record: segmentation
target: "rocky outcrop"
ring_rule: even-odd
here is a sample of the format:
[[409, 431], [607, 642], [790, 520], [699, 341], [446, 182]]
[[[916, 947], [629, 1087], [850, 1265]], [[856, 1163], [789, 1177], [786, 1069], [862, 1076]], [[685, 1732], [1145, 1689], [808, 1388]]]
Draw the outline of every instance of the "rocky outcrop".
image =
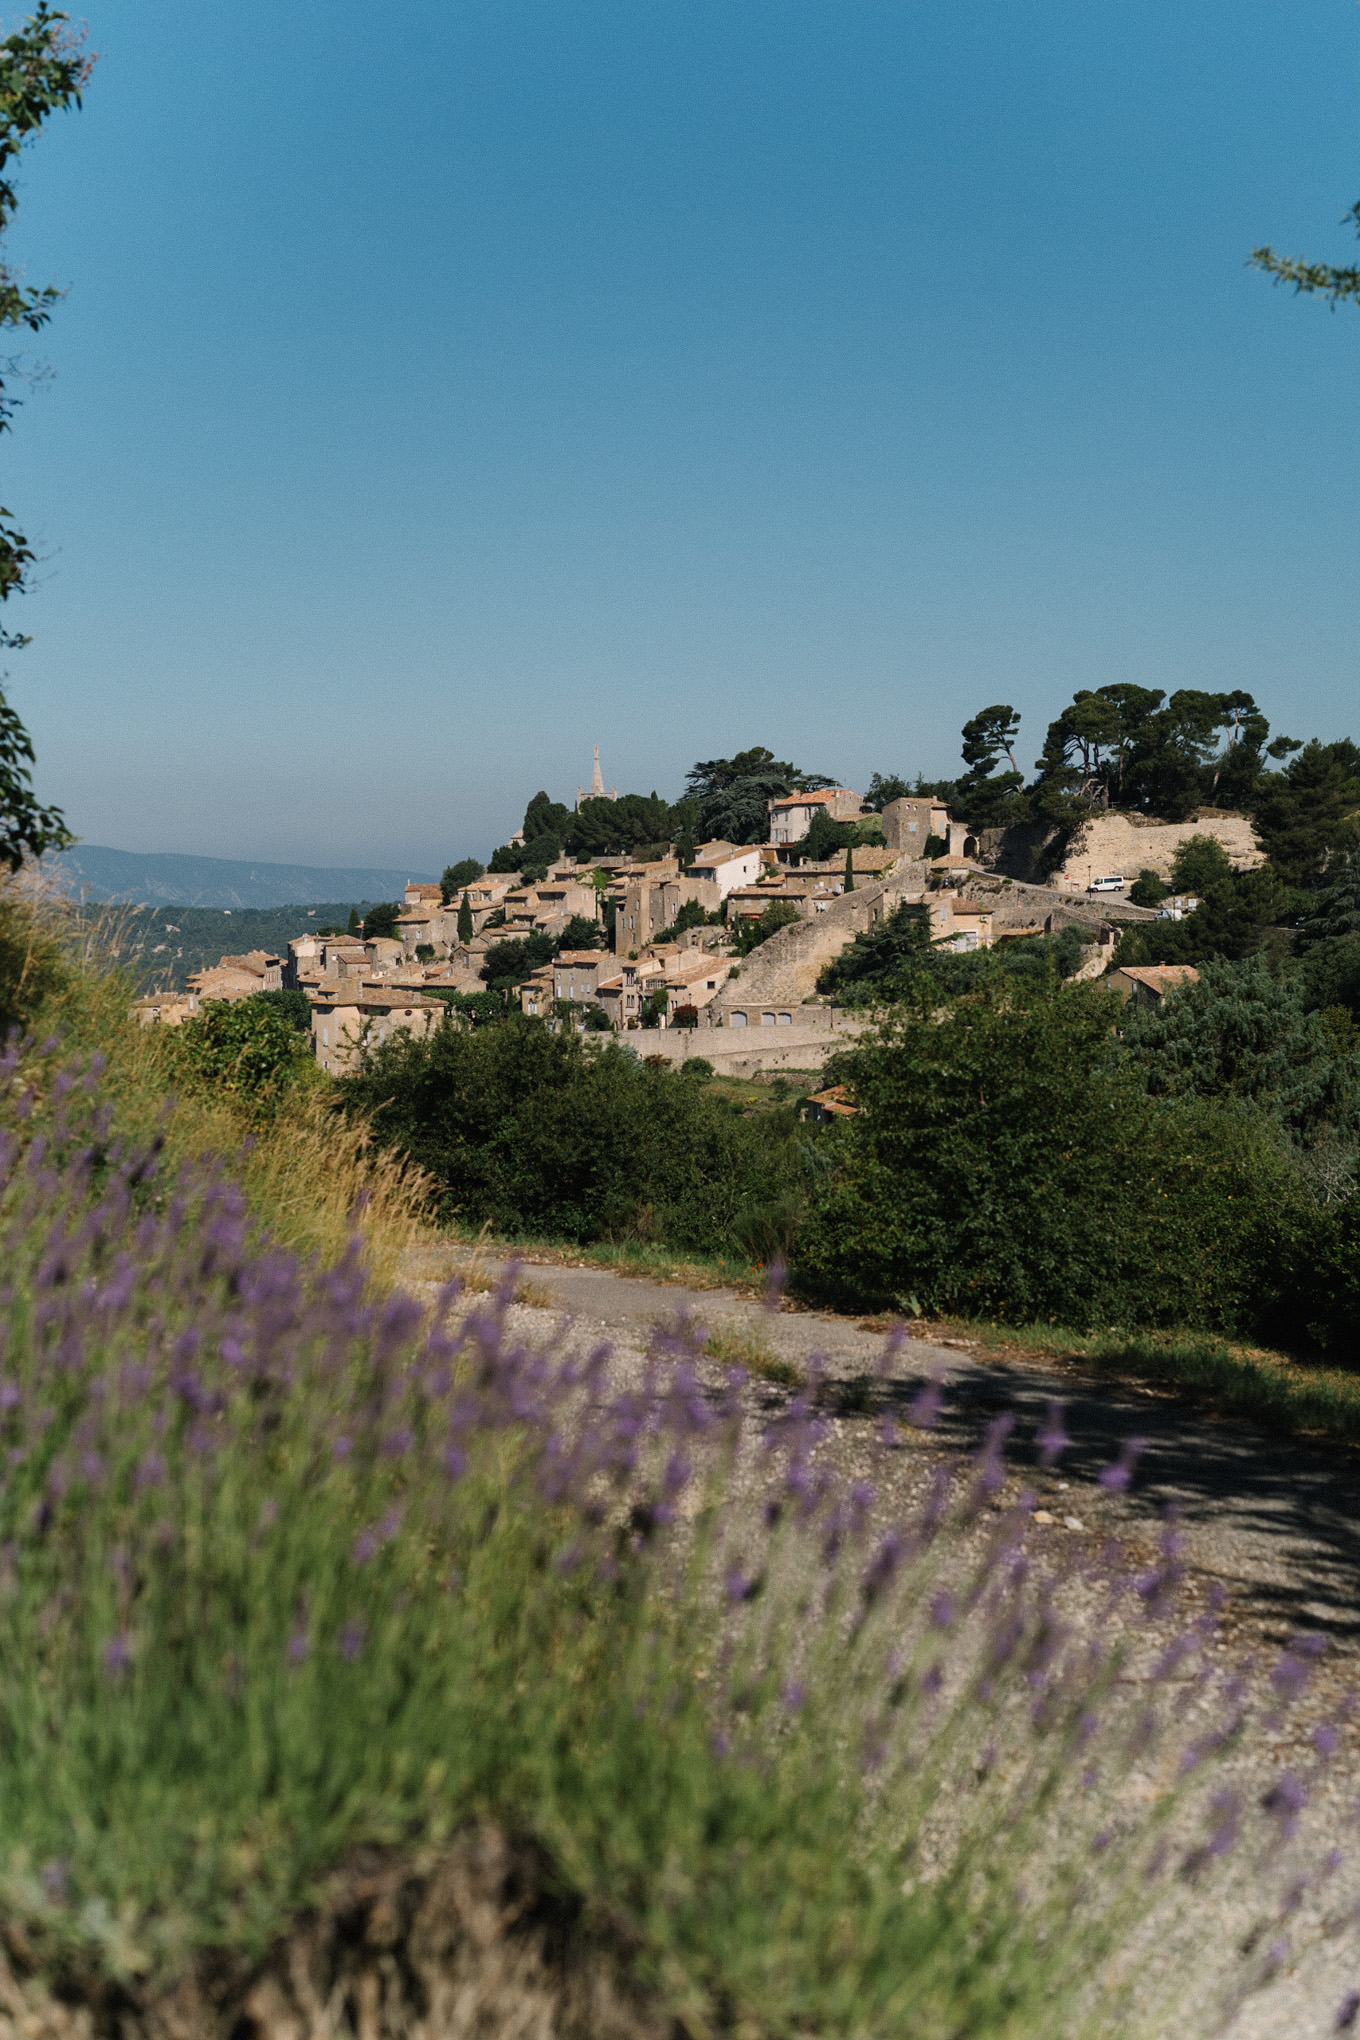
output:
[[1069, 843], [1063, 863], [1054, 871], [1050, 883], [1060, 889], [1084, 889], [1092, 878], [1119, 874], [1134, 880], [1145, 868], [1168, 881], [1178, 847], [1196, 836], [1212, 837], [1222, 845], [1235, 871], [1254, 869], [1266, 860], [1249, 817], [1230, 811], [1203, 808], [1189, 821], [1172, 823], [1124, 812], [1100, 813], [1085, 823]]
[[1134, 879], [1146, 868], [1167, 881], [1179, 845], [1197, 835], [1211, 836], [1222, 843], [1235, 870], [1248, 870], [1264, 862], [1264, 854], [1249, 818], [1233, 811], [1202, 808], [1189, 820], [1175, 823], [1127, 811], [1102, 811], [1089, 818], [1067, 842], [1052, 824], [1033, 823], [977, 832], [977, 862], [985, 868], [1018, 881], [1051, 885], [1066, 891], [1083, 890], [1093, 877], [1119, 875]]

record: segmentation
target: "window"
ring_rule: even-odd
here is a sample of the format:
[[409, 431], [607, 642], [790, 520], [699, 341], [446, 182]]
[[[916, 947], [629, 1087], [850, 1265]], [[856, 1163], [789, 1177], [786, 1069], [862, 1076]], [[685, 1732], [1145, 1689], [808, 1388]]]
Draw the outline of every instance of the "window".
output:
[[776, 1024], [776, 1015], [772, 1012], [764, 1012], [761, 1016], [761, 1026], [772, 1026]]
[[748, 1015], [742, 1011], [734, 1011], [729, 1017], [729, 1024], [734, 1027], [745, 1027], [748, 1023]]
[[777, 1017], [777, 1025], [782, 1026], [787, 1026], [792, 1024], [792, 1015], [788, 1012], [780, 1012]]

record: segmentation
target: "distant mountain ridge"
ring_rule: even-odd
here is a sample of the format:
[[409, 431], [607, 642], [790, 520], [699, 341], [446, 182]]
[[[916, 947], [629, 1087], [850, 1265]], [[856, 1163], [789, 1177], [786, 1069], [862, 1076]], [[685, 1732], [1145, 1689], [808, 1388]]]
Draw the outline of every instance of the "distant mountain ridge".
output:
[[41, 868], [69, 895], [99, 904], [115, 902], [151, 906], [190, 906], [226, 909], [267, 908], [341, 900], [371, 902], [399, 899], [407, 882], [432, 881], [439, 875], [413, 869], [333, 868], [232, 860], [175, 853], [137, 853], [82, 843], [72, 849], [44, 857]]

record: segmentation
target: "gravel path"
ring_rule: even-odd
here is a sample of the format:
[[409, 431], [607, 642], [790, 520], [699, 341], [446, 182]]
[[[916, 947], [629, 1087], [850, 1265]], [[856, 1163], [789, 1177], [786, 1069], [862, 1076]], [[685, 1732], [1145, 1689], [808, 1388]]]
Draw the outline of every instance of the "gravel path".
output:
[[[1033, 1535], [1068, 1545], [1075, 1539], [1097, 1549], [1113, 1536], [1132, 1557], [1154, 1554], [1168, 1503], [1177, 1510], [1193, 1592], [1207, 1594], [1215, 1583], [1228, 1594], [1224, 1625], [1232, 1644], [1276, 1646], [1302, 1628], [1330, 1638], [1323, 1685], [1338, 1694], [1360, 1680], [1360, 1525], [1357, 1521], [1355, 1452], [1266, 1435], [1246, 1424], [1208, 1419], [1168, 1393], [1096, 1373], [1083, 1365], [908, 1335], [886, 1369], [884, 1335], [848, 1317], [767, 1306], [735, 1291], [700, 1291], [620, 1276], [588, 1266], [535, 1264], [524, 1269], [526, 1302], [515, 1305], [514, 1319], [529, 1336], [547, 1336], [567, 1317], [581, 1343], [611, 1342], [620, 1371], [637, 1365], [656, 1325], [686, 1313], [705, 1328], [758, 1339], [784, 1361], [804, 1370], [817, 1359], [825, 1366], [831, 1423], [826, 1450], [844, 1474], [883, 1473], [875, 1442], [883, 1408], [905, 1408], [927, 1373], [943, 1373], [947, 1406], [941, 1428], [930, 1436], [909, 1432], [885, 1504], [895, 1510], [922, 1487], [943, 1446], [969, 1445], [990, 1418], [1007, 1408], [1019, 1416], [1010, 1461], [1049, 1518]], [[1229, 2031], [1242, 2040], [1316, 2040], [1336, 2030], [1336, 2008], [1348, 1989], [1360, 1986], [1360, 1952], [1350, 1934], [1311, 1945], [1241, 2012]], [[1324, 1845], [1330, 1840], [1353, 1852], [1360, 1763], [1359, 1737], [1333, 1762]], [[1029, 1442], [1050, 1400], [1061, 1399], [1072, 1446], [1053, 1475], [1037, 1469]], [[1132, 1436], [1148, 1441], [1135, 1485], [1125, 1496], [1100, 1489], [1096, 1477]], [[453, 1272], [453, 1257], [428, 1251], [411, 1271], [420, 1288]], [[1184, 2020], [1164, 2028], [1165, 2040], [1209, 2032], [1202, 2009], [1186, 2006]], [[753, 1377], [749, 1391], [755, 1406], [777, 1410], [791, 1391]], [[504, 1265], [482, 1261], [482, 1272], [495, 1278]], [[1215, 1922], [1225, 1934], [1238, 1930], [1235, 1918]]]

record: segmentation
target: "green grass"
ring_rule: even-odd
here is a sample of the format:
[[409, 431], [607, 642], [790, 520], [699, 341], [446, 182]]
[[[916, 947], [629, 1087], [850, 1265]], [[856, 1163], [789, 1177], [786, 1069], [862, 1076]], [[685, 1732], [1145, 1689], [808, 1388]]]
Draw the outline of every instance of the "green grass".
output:
[[715, 1328], [706, 1340], [703, 1350], [708, 1357], [726, 1365], [742, 1368], [749, 1374], [782, 1386], [801, 1387], [805, 1377], [798, 1367], [777, 1355], [768, 1338], [755, 1327], [731, 1321]]
[[[1127, 1333], [1114, 1328], [1094, 1333], [1081, 1333], [1056, 1325], [1008, 1325], [961, 1319], [922, 1322], [915, 1328], [926, 1338], [934, 1332], [966, 1338], [985, 1348], [1080, 1361], [1100, 1370], [1157, 1385], [1216, 1411], [1280, 1431], [1360, 1443], [1360, 1374], [1268, 1350], [1239, 1345], [1196, 1334]], [[886, 1318], [867, 1321], [887, 1326]]]
[[488, 1232], [476, 1235], [444, 1234], [454, 1248], [551, 1265], [594, 1267], [623, 1275], [699, 1289], [740, 1288], [759, 1294], [764, 1285], [763, 1272], [734, 1253], [725, 1257], [696, 1255], [650, 1242], [635, 1241], [579, 1243], [528, 1236], [492, 1235]]

